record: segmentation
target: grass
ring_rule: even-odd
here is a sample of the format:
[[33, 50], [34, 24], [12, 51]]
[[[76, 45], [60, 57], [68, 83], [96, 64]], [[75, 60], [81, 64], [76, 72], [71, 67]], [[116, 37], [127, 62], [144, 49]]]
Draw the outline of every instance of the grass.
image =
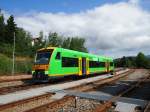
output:
[[[27, 73], [31, 72], [32, 64], [32, 59], [23, 57], [21, 60], [21, 57], [17, 58], [16, 56], [15, 63], [15, 72], [16, 74], [23, 73]], [[12, 59], [6, 56], [7, 55], [0, 54], [0, 75], [7, 75], [11, 74], [12, 70]]]

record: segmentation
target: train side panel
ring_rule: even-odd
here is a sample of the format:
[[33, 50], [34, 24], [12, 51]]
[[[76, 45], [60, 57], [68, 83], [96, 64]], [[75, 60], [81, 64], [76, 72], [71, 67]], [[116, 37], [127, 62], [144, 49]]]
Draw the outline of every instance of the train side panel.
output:
[[[97, 73], [111, 72], [114, 70], [114, 66], [112, 58], [108, 58], [103, 56], [98, 56], [86, 53], [70, 50], [65, 49], [61, 48], [52, 48], [53, 51], [51, 55], [49, 61], [50, 59], [49, 63], [45, 64], [35, 64], [33, 68], [34, 68], [32, 74], [33, 72], [33, 76], [38, 79], [42, 78], [45, 79], [49, 79], [59, 77], [67, 76], [72, 75], [83, 76], [92, 74]], [[42, 52], [43, 51], [46, 49], [43, 49], [39, 51]], [[48, 50], [47, 48], [46, 50]]]
[[[56, 77], [68, 75], [78, 74], [79, 69], [78, 64], [78, 57], [74, 56], [74, 54], [70, 52], [67, 52], [63, 50], [63, 51], [60, 49], [55, 49], [53, 53], [52, 61], [51, 61], [49, 69], [49, 76], [56, 76]], [[76, 66], [68, 65], [69, 66], [62, 64], [62, 63], [68, 59], [73, 59], [71, 58], [76, 58], [77, 60], [77, 62]]]
[[[83, 68], [81, 66], [82, 62], [81, 60], [81, 64], [79, 60], [79, 59], [83, 59], [81, 58], [85, 57], [87, 62], [86, 63], [86, 74], [98, 73], [107, 72], [107, 68], [106, 66], [96, 67], [90, 67], [90, 61], [99, 61], [100, 63], [104, 63], [106, 62], [106, 58], [99, 57], [97, 56], [93, 56], [86, 53], [82, 53], [74, 51], [71, 52], [70, 50], [63, 50], [60, 48], [54, 50], [53, 55], [50, 62], [49, 69], [49, 76], [54, 76], [58, 77], [58, 76], [75, 75], [83, 75], [83, 73], [80, 74], [80, 73]], [[69, 66], [69, 62], [67, 66], [63, 66], [65, 59], [68, 60], [72, 59], [72, 63], [74, 63], [74, 67], [72, 64], [70, 65]], [[109, 71], [111, 71], [115, 68], [110, 66], [109, 69]]]

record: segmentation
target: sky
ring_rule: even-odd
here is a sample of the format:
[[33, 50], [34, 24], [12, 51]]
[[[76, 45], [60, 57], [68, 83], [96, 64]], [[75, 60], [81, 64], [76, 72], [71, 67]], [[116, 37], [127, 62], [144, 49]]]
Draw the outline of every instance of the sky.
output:
[[34, 37], [38, 36], [39, 32], [43, 31], [46, 36], [50, 32], [57, 32], [61, 35], [66, 36], [77, 36], [82, 37], [86, 39], [86, 46], [90, 53], [94, 53], [94, 54], [110, 56], [116, 58], [116, 57], [137, 55], [138, 52], [142, 52], [146, 54], [150, 54], [150, 0], [0, 0], [0, 7], [7, 19], [10, 15], [14, 15], [15, 21], [19, 27], [21, 27], [30, 32]]

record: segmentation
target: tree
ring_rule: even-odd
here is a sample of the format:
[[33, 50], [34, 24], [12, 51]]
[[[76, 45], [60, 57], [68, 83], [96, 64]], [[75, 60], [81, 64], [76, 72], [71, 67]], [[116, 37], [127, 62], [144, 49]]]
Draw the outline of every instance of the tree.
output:
[[147, 68], [148, 64], [148, 61], [144, 54], [141, 52], [137, 54], [139, 55], [136, 56], [136, 66], [140, 68]]
[[36, 51], [41, 48], [45, 47], [46, 43], [46, 39], [45, 41], [43, 31], [41, 31], [40, 30], [39, 35], [37, 42], [36, 40], [33, 47], [32, 45], [32, 52], [34, 55]]
[[57, 47], [61, 47], [62, 43], [62, 38], [59, 36], [58, 35], [56, 32], [54, 33], [49, 33], [48, 38], [48, 46]]
[[132, 62], [128, 57], [126, 60], [126, 67], [133, 67]]
[[32, 45], [31, 44], [32, 38], [30, 33], [25, 31], [24, 29], [20, 28], [16, 28], [16, 52], [20, 55], [31, 55], [32, 52], [31, 51]]
[[83, 52], [88, 52], [87, 48], [85, 46], [85, 39], [84, 38], [74, 37], [72, 38], [71, 39], [70, 45], [69, 49], [74, 50], [80, 51]]
[[0, 43], [3, 43], [5, 38], [5, 28], [4, 17], [2, 13], [1, 12], [0, 10]]
[[14, 17], [12, 15], [8, 18], [6, 26], [5, 41], [7, 43], [8, 43], [12, 44], [14, 39], [14, 33], [16, 30], [16, 25], [14, 21]]
[[71, 38], [69, 36], [68, 38], [64, 38], [63, 42], [61, 47], [63, 48], [70, 49]]
[[38, 42], [40, 47], [44, 47], [46, 43], [46, 40], [44, 39], [44, 35], [43, 31], [40, 31], [39, 34], [39, 41]]
[[55, 32], [56, 33], [49, 33], [48, 38], [47, 42], [48, 40], [48, 45], [46, 46], [59, 47], [60, 47], [73, 50], [84, 52], [88, 52], [86, 47], [85, 46], [85, 39], [84, 38], [74, 37], [69, 37], [67, 38], [60, 36]]

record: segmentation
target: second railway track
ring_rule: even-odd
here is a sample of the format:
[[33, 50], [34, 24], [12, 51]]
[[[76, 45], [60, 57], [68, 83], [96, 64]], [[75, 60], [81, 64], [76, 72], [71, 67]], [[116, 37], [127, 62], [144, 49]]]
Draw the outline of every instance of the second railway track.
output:
[[95, 112], [105, 112], [112, 106], [113, 102], [116, 102], [117, 100], [118, 99], [122, 96], [124, 96], [128, 94], [132, 91], [136, 91], [134, 89], [141, 85], [142, 83], [143, 82], [148, 79], [150, 78], [150, 74], [148, 77], [146, 77], [143, 79], [138, 80], [137, 82], [130, 85], [125, 89], [124, 89], [118, 93], [113, 97], [111, 98], [103, 104], [99, 106], [99, 107], [95, 109]]
[[[22, 83], [23, 84], [15, 85], [11, 86], [11, 82], [9, 80], [10, 85], [9, 83], [10, 86], [2, 87], [0, 87], [0, 95], [3, 95], [9, 93], [16, 92], [17, 91], [30, 89], [35, 88], [47, 86], [50, 85], [59, 83], [58, 84], [59, 84], [67, 82], [73, 81], [74, 79], [70, 77], [68, 77], [60, 79], [58, 83], [58, 80], [56, 80], [52, 82], [39, 84], [36, 84], [29, 80], [27, 82], [27, 80]], [[117, 72], [123, 70], [122, 68], [118, 68], [120, 69], [116, 69], [115, 72]], [[16, 79], [12, 80], [15, 81], [15, 80]], [[86, 76], [85, 78], [87, 78]]]

